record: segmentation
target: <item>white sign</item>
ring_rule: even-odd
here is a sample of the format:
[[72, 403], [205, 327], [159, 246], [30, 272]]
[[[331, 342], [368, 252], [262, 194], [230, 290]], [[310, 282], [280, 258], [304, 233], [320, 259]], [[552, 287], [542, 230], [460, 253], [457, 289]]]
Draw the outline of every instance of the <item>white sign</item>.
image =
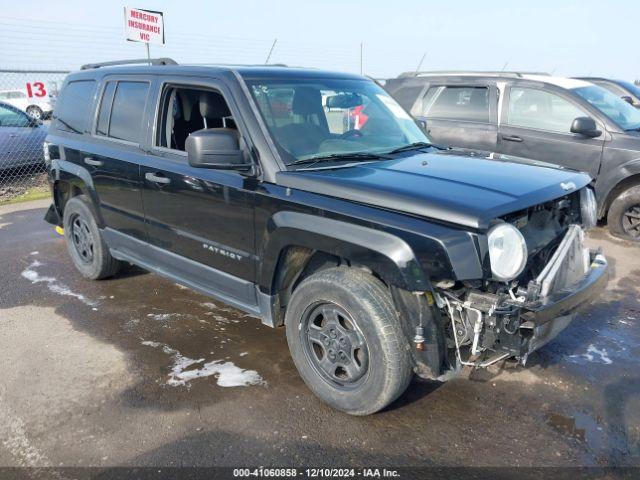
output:
[[162, 12], [139, 9], [128, 7], [124, 8], [125, 31], [127, 40], [132, 41], [162, 45], [164, 45], [164, 35], [163, 14]]

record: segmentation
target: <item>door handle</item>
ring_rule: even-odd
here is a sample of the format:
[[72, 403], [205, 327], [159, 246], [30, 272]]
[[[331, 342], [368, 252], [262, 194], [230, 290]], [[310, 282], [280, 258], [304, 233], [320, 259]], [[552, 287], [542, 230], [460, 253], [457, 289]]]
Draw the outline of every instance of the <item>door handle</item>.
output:
[[91, 157], [85, 157], [84, 159], [84, 163], [91, 166], [95, 166], [98, 167], [103, 165], [103, 162], [95, 159]]
[[514, 136], [506, 135], [502, 135], [502, 137], [501, 138], [506, 141], [517, 142], [523, 142], [523, 140], [521, 137], [513, 135]]
[[159, 175], [150, 172], [145, 174], [145, 179], [152, 182], [160, 184], [169, 184], [171, 180], [165, 176]]

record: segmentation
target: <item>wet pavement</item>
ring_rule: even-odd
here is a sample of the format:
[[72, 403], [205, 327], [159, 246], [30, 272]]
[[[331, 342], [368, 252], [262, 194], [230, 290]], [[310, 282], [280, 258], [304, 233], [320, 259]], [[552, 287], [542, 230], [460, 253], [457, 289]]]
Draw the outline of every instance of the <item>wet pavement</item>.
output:
[[333, 411], [313, 396], [298, 376], [290, 358], [283, 329], [264, 328], [257, 319], [131, 266], [116, 278], [98, 282], [85, 281], [73, 268], [62, 239], [43, 220], [45, 201], [28, 205], [0, 207], [0, 364], [4, 373], [0, 386], [0, 466], [139, 466], [266, 465], [280, 466], [459, 465], [508, 466], [640, 465], [640, 248], [612, 238], [601, 228], [592, 233], [590, 243], [603, 246], [613, 272], [606, 292], [557, 339], [530, 357], [526, 369], [507, 362], [486, 371], [465, 371], [447, 383], [414, 381], [405, 395], [384, 411], [362, 419]]

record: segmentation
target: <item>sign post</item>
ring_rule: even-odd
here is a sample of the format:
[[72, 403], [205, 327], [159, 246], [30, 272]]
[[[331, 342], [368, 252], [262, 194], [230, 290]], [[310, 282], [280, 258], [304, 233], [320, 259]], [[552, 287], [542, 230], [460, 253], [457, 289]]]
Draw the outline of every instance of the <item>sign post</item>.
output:
[[140, 9], [129, 7], [124, 7], [124, 13], [125, 33], [127, 41], [141, 42], [146, 44], [147, 57], [150, 61], [150, 44], [165, 45], [164, 28], [164, 19], [163, 12]]

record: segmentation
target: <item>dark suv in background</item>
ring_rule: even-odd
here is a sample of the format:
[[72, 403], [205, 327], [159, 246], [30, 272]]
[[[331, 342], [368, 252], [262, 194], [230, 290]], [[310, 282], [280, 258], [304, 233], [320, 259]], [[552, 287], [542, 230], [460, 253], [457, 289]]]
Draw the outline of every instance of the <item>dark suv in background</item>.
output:
[[598, 216], [606, 219], [612, 234], [640, 242], [640, 111], [607, 90], [582, 80], [561, 78], [541, 74], [477, 72], [423, 72], [405, 74], [386, 82], [385, 89], [416, 118], [426, 121], [429, 137], [438, 144], [511, 156], [520, 156], [560, 165], [589, 173], [595, 180], [595, 190], [599, 205]]
[[77, 269], [87, 278], [100, 279], [115, 275], [123, 261], [133, 263], [254, 315], [271, 327], [284, 326], [294, 363], [307, 385], [328, 404], [352, 414], [369, 414], [386, 406], [405, 390], [414, 372], [425, 378], [437, 378], [446, 370], [461, 364], [483, 367], [512, 356], [524, 363], [530, 353], [544, 345], [569, 324], [576, 309], [592, 300], [606, 282], [606, 261], [601, 253], [584, 248], [584, 228], [595, 225], [596, 205], [588, 174], [554, 168], [461, 156], [432, 146], [411, 117], [376, 82], [354, 75], [281, 67], [182, 67], [164, 59], [153, 66], [90, 66], [66, 77], [45, 146], [54, 201], [45, 218], [64, 229], [69, 254]]

